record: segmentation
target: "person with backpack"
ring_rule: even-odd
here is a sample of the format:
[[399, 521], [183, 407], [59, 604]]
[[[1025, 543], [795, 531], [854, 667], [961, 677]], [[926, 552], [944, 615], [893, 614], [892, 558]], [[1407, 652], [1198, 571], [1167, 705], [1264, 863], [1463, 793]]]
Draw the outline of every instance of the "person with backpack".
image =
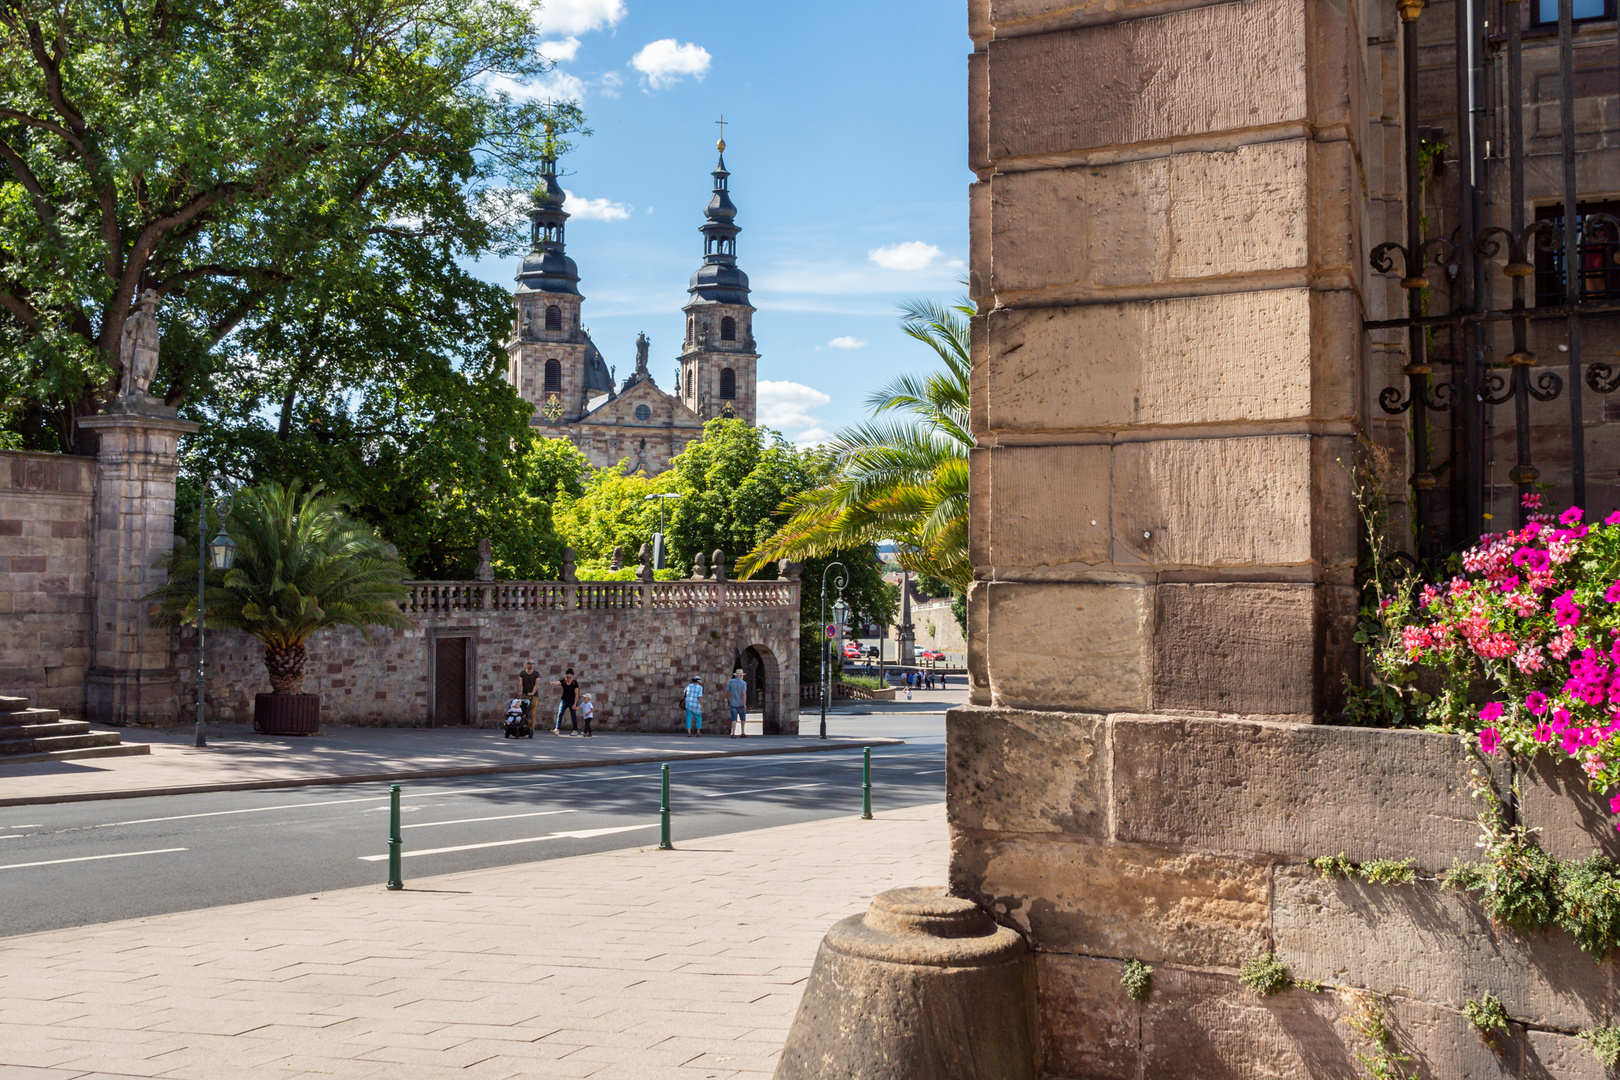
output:
[[701, 737], [703, 681], [701, 675], [694, 675], [685, 690], [683, 698], [686, 711], [686, 733], [688, 737]]

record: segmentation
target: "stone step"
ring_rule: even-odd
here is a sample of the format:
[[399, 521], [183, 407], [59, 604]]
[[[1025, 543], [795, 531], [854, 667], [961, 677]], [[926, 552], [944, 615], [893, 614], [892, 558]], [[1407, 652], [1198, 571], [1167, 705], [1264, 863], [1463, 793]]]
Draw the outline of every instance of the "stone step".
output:
[[40, 737], [79, 735], [90, 733], [91, 729], [89, 722], [65, 720], [54, 720], [45, 722], [24, 724], [11, 726], [0, 726], [0, 741], [8, 742], [29, 740]]
[[13, 756], [0, 756], [0, 764], [19, 764], [32, 762], [141, 755], [150, 754], [150, 744], [121, 744], [115, 745], [91, 747], [76, 749], [64, 749], [45, 752], [29, 753]]
[[[42, 714], [51, 718], [43, 721], [0, 727], [0, 761], [12, 762], [64, 756], [84, 756], [83, 751], [117, 751], [121, 746], [121, 734], [116, 731], [95, 731], [87, 722], [56, 719], [56, 710], [29, 710], [21, 715], [31, 717]], [[140, 749], [128, 748], [133, 753], [149, 752], [143, 745]]]
[[121, 735], [116, 732], [88, 732], [81, 734], [35, 736], [31, 741], [35, 752], [50, 752], [60, 750], [69, 750], [121, 745]]
[[11, 737], [9, 731], [15, 727], [57, 721], [61, 715], [59, 710], [26, 708], [21, 710], [0, 714], [0, 738]]
[[29, 699], [25, 697], [5, 696], [0, 696], [0, 714], [22, 711], [27, 708]]

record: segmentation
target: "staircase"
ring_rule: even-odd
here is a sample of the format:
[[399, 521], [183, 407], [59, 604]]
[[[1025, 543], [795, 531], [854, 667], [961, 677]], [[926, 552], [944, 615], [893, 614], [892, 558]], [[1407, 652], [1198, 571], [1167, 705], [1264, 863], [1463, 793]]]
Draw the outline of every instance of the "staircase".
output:
[[0, 696], [0, 764], [69, 759], [148, 754], [151, 746], [144, 744], [124, 745], [117, 731], [93, 731], [89, 723], [62, 719], [58, 710], [29, 708], [27, 698]]

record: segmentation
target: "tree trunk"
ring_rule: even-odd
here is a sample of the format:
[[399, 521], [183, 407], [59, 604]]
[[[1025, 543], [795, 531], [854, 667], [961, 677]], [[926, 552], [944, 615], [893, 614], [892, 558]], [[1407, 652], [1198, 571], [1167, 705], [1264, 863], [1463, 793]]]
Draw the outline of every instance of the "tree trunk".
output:
[[302, 641], [281, 649], [266, 647], [264, 659], [273, 691], [277, 694], [298, 694], [302, 692], [305, 662], [307, 657], [306, 649]]

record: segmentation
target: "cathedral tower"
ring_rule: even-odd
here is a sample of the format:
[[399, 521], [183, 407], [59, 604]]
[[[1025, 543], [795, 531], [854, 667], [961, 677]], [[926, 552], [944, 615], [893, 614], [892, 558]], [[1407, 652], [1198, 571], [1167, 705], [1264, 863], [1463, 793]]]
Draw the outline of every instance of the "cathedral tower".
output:
[[590, 398], [613, 391], [613, 378], [604, 360], [582, 327], [579, 279], [574, 261], [565, 254], [564, 231], [569, 214], [562, 208], [566, 196], [557, 182], [555, 157], [548, 156], [542, 159], [542, 186], [534, 192], [531, 209], [531, 249], [520, 266], [514, 300], [516, 311], [514, 333], [508, 344], [510, 383], [536, 408], [530, 423], [539, 426], [571, 423], [585, 414]]
[[752, 314], [747, 276], [736, 266], [736, 208], [729, 197], [727, 172], [723, 157], [725, 142], [716, 144], [721, 156], [713, 173], [714, 187], [701, 231], [705, 238], [705, 262], [690, 278], [684, 347], [680, 359], [680, 390], [683, 403], [705, 421], [721, 416], [735, 416], [752, 425], [756, 422], [756, 371], [758, 358], [752, 332]]

